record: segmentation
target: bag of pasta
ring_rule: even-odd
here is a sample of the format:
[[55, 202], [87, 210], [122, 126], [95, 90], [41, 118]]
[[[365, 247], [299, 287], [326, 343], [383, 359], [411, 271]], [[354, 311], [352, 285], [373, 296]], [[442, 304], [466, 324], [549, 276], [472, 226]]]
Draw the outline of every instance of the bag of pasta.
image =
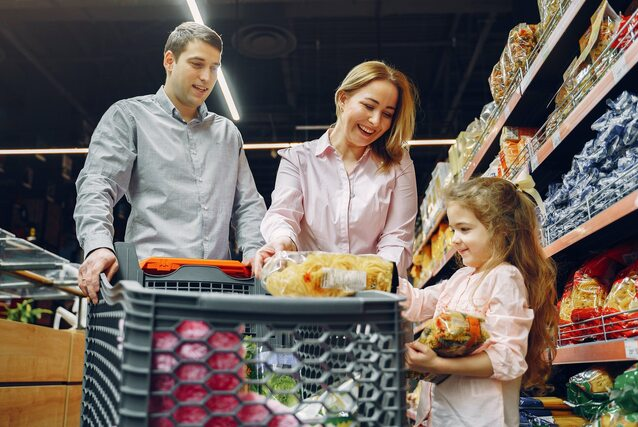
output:
[[[484, 323], [484, 319], [474, 316], [459, 312], [452, 311], [442, 313], [435, 317], [427, 321], [418, 341], [433, 349], [438, 356], [445, 357], [457, 357], [469, 355], [483, 345], [489, 337], [489, 334], [485, 328]], [[420, 379], [438, 384], [450, 375], [444, 375], [426, 374]]]
[[633, 337], [638, 335], [638, 312], [634, 311], [638, 308], [638, 262], [636, 262], [620, 272], [617, 278], [613, 284], [608, 296], [603, 307], [611, 312], [619, 312], [619, 314], [614, 316], [608, 317], [606, 322], [609, 338], [621, 338]]
[[398, 275], [394, 264], [376, 255], [360, 255], [319, 252], [289, 252], [283, 251], [275, 254], [264, 266], [263, 270], [262, 285], [268, 292], [274, 296], [317, 297], [339, 297], [351, 295], [359, 291], [368, 290], [378, 290], [388, 292], [394, 292], [398, 283]]

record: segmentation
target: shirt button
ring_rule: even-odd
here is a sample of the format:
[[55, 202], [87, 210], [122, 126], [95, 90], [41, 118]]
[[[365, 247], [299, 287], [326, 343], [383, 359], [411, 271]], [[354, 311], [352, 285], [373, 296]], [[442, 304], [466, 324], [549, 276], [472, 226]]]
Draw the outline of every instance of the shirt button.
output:
[[203, 182], [203, 180], [201, 177], [199, 178], [198, 179], [199, 182]]
[[208, 206], [203, 206], [203, 208], [206, 212], [208, 210]]

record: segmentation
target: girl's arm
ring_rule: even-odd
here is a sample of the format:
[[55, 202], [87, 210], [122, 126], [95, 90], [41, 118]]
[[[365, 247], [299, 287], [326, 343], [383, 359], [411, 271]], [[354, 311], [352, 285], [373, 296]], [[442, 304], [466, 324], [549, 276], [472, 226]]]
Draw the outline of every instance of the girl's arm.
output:
[[491, 377], [494, 373], [491, 360], [487, 354], [483, 352], [464, 357], [450, 358], [445, 358], [437, 356], [435, 352], [426, 345], [416, 341], [406, 345], [406, 356], [405, 356], [407, 368], [414, 371], [425, 373], [442, 374], [447, 374], [478, 377]]
[[520, 271], [514, 267], [510, 265], [497, 267], [489, 279], [494, 283], [489, 307], [486, 313], [486, 320], [485, 325], [490, 337], [484, 346], [485, 352], [491, 360], [494, 372], [492, 378], [504, 381], [515, 379], [523, 375], [527, 369], [526, 358], [529, 333], [534, 316], [533, 310], [529, 308], [527, 301], [527, 291]]
[[403, 309], [402, 313], [404, 318], [412, 322], [422, 321], [427, 319], [433, 317], [439, 297], [447, 281], [443, 281], [435, 285], [422, 289], [416, 289], [406, 280], [402, 278], [399, 281], [399, 285], [397, 290], [397, 294], [406, 298], [406, 300], [400, 303]]
[[377, 254], [389, 260], [396, 262], [400, 276], [405, 277], [407, 273], [407, 269], [411, 262], [411, 254], [414, 235], [414, 228], [417, 209], [417, 192], [415, 172], [413, 164], [407, 153], [399, 166], [400, 170], [397, 177], [384, 227], [377, 244]]

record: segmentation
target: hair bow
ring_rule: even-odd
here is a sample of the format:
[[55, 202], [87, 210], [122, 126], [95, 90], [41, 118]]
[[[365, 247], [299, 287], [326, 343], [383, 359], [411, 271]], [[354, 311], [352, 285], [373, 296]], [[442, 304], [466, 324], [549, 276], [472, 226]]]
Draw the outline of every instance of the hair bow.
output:
[[524, 172], [513, 180], [513, 182], [516, 187], [518, 191], [521, 191], [531, 196], [540, 210], [544, 218], [546, 216], [546, 212], [544, 204], [539, 192], [535, 188], [535, 183], [532, 177], [528, 172]]

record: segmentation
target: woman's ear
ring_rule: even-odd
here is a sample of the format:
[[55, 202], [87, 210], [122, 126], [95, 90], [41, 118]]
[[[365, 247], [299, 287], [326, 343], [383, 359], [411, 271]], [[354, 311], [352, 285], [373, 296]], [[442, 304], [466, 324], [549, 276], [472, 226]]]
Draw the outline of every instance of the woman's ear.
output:
[[340, 91], [337, 96], [337, 104], [340, 111], [343, 111], [346, 102], [348, 98], [347, 93], [346, 95], [345, 91]]

